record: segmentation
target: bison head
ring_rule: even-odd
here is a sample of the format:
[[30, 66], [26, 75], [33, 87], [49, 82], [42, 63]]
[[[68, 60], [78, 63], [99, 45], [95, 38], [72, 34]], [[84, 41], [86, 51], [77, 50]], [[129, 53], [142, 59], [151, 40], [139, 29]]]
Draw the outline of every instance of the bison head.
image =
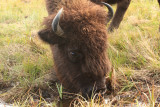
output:
[[54, 68], [56, 72], [58, 78], [61, 82], [65, 88], [69, 89], [72, 92], [77, 92], [81, 91], [83, 96], [85, 97], [89, 96], [90, 97], [93, 91], [98, 92], [105, 92], [106, 88], [106, 82], [105, 78], [107, 73], [110, 69], [109, 61], [107, 55], [107, 38], [106, 23], [107, 15], [105, 10], [103, 7], [94, 4], [89, 1], [85, 0], [80, 0], [76, 1], [74, 0], [71, 2], [69, 1], [61, 4], [60, 6], [63, 7], [59, 11], [55, 12], [47, 17], [44, 22], [45, 27], [43, 30], [39, 31], [39, 35], [42, 40], [50, 44], [53, 54], [54, 64]]

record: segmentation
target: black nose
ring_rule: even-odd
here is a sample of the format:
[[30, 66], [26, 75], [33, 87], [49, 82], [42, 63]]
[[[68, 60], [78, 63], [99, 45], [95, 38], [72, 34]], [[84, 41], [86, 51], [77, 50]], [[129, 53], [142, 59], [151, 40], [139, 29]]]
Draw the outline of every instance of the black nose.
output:
[[91, 87], [87, 88], [84, 88], [82, 91], [82, 95], [86, 100], [87, 98], [87, 100], [91, 98], [93, 93], [94, 93], [93, 90], [93, 88]]
[[106, 91], [106, 88], [100, 88], [102, 89], [98, 89], [97, 88], [96, 93], [101, 93], [99, 94], [104, 95]]
[[97, 89], [96, 87], [95, 89], [92, 87], [88, 87], [90, 88], [84, 88], [82, 91], [82, 95], [84, 98], [88, 100], [89, 99], [91, 99], [91, 97], [95, 96], [93, 95], [98, 93], [103, 96], [106, 91], [106, 87]]

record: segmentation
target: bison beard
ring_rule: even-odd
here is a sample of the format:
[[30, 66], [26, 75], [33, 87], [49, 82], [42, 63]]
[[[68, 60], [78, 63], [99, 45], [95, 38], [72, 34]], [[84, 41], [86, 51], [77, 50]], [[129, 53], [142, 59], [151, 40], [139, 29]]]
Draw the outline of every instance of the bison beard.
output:
[[[56, 73], [58, 78], [66, 89], [71, 92], [77, 93], [78, 92], [82, 92], [82, 95], [86, 98], [91, 96], [92, 91], [104, 93], [106, 90], [106, 76], [110, 69], [110, 63], [106, 53], [107, 53], [107, 33], [106, 28], [107, 20], [107, 14], [104, 8], [87, 0], [63, 0], [60, 2], [54, 2], [51, 0], [46, 1], [48, 8], [49, 15], [44, 21], [45, 28], [39, 31], [39, 35], [42, 40], [50, 44], [51, 49], [53, 54], [54, 64], [54, 69]], [[53, 2], [53, 8], [47, 4]]]

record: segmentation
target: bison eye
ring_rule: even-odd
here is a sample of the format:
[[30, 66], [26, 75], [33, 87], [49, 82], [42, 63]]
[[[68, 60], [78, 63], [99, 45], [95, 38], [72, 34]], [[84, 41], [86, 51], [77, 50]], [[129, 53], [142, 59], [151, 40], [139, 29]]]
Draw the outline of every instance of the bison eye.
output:
[[77, 54], [74, 52], [70, 52], [69, 54], [74, 57], [77, 57]]
[[70, 51], [68, 54], [68, 56], [71, 62], [79, 62], [82, 58], [82, 54], [79, 52], [74, 51]]

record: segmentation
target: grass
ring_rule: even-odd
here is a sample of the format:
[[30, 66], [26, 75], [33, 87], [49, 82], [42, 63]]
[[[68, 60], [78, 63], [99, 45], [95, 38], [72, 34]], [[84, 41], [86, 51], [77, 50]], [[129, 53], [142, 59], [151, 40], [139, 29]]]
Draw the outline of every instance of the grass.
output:
[[63, 89], [62, 84], [60, 85], [59, 86], [56, 82], [56, 86], [58, 90], [59, 96], [62, 101], [63, 98]]
[[[0, 60], [0, 97], [7, 102], [12, 102], [16, 105], [21, 106], [41, 106], [42, 103], [46, 106], [55, 106], [55, 101], [51, 101], [54, 103], [48, 103], [42, 96], [44, 87], [48, 87], [51, 91], [51, 93], [55, 93], [55, 99], [57, 99], [59, 95], [55, 84], [55, 88], [49, 86], [45, 77], [47, 77], [51, 73], [53, 64], [51, 52], [49, 46], [42, 42], [37, 36], [37, 31], [42, 28], [41, 24], [44, 17], [47, 16], [44, 0], [2, 0], [0, 3]], [[112, 63], [112, 70], [109, 76], [112, 78], [112, 82], [116, 95], [111, 97], [111, 100], [107, 106], [111, 106], [111, 103], [116, 102], [115, 106], [119, 105], [128, 104], [136, 104], [138, 107], [141, 102], [145, 103], [147, 107], [153, 107], [154, 105], [158, 105], [158, 99], [160, 99], [160, 91], [159, 87], [160, 81], [160, 33], [158, 32], [160, 17], [160, 10], [158, 4], [156, 0], [132, 0], [130, 6], [125, 15], [124, 19], [121, 24], [119, 29], [109, 34], [108, 43], [108, 55]], [[86, 106], [93, 107], [104, 106], [104, 104], [94, 103], [94, 97], [90, 103], [80, 98], [75, 100], [76, 102], [73, 103], [75, 107], [82, 107]], [[117, 8], [114, 6], [114, 10]], [[121, 99], [117, 99], [118, 96]]]

